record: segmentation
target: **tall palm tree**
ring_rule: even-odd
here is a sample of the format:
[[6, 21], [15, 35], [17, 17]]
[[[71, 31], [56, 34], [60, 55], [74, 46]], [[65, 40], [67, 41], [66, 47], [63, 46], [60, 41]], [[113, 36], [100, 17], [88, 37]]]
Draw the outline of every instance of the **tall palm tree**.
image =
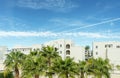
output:
[[84, 78], [84, 75], [86, 71], [86, 67], [85, 69], [86, 65], [86, 61], [79, 61], [78, 66], [78, 70], [80, 73], [80, 78]]
[[78, 74], [77, 69], [77, 65], [73, 60], [73, 58], [66, 58], [65, 60], [59, 59], [54, 62], [53, 67], [53, 71], [54, 71], [58, 74], [58, 78], [75, 78], [75, 74], [76, 76]]
[[13, 52], [15, 51], [10, 52], [12, 53], [6, 54], [6, 58], [4, 62], [6, 72], [7, 71], [14, 71], [14, 74], [15, 72], [14, 78], [19, 78], [19, 73], [20, 67], [24, 58], [25, 58], [25, 55], [19, 51]]
[[52, 78], [53, 72], [51, 68], [52, 64], [54, 60], [60, 57], [58, 53], [56, 48], [52, 46], [45, 46], [47, 47], [42, 47], [42, 57], [43, 55], [46, 59], [48, 67], [47, 74], [48, 77], [51, 78]]
[[[34, 75], [34, 78], [39, 78], [39, 75], [41, 75], [45, 72], [46, 64], [44, 57], [42, 57], [40, 52], [37, 50], [31, 52], [30, 53], [25, 60], [23, 65], [22, 72], [22, 77], [25, 78], [32, 78]], [[28, 74], [28, 72], [29, 72], [29, 73]]]

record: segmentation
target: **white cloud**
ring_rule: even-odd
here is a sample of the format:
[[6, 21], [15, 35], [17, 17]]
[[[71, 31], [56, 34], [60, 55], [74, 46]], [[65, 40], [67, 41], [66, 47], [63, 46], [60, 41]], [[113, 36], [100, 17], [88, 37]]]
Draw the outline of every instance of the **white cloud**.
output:
[[120, 39], [119, 34], [120, 36], [120, 33], [108, 33], [110, 34], [106, 33], [99, 33], [85, 32], [78, 32], [68, 33], [64, 33], [58, 32], [58, 33], [47, 31], [42, 32], [38, 32], [32, 31], [34, 32], [28, 32], [14, 31], [0, 31], [0, 37], [60, 37], [58, 38], [63, 37], [69, 37], [69, 36], [73, 37], [77, 37], [92, 38], [116, 38]]
[[9, 32], [5, 31], [0, 31], [0, 37], [11, 37], [9, 36], [16, 37], [36, 37], [34, 36], [39, 37], [45, 37], [54, 36], [58, 36], [56, 34], [48, 31], [46, 32], [26, 32], [12, 31], [7, 31]]
[[52, 10], [61, 11], [65, 11], [65, 10], [73, 8], [78, 7], [78, 5], [72, 3], [71, 0], [18, 0], [17, 5], [17, 6], [21, 7], [25, 7], [35, 9], [45, 9]]

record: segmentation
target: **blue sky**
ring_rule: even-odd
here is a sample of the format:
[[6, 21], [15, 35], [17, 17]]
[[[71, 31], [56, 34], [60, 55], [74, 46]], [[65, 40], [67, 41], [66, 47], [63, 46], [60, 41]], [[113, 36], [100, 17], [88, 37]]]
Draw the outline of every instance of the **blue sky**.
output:
[[120, 41], [120, 0], [0, 0], [0, 44], [1, 46], [5, 46], [12, 47], [16, 45], [20, 45], [29, 46], [33, 44], [40, 44], [49, 41], [59, 39], [70, 39], [74, 41], [77, 45], [83, 45], [81, 46], [89, 45], [91, 46], [93, 41]]

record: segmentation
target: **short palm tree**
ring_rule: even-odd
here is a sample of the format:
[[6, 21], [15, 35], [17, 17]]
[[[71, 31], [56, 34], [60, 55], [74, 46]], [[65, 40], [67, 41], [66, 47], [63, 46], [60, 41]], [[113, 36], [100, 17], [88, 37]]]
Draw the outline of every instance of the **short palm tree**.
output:
[[105, 77], [106, 78], [110, 78], [110, 73], [109, 72], [111, 69], [111, 65], [109, 64], [109, 60], [107, 59], [103, 60], [102, 58], [98, 58], [96, 59], [89, 59], [88, 62], [88, 68], [89, 66], [88, 70], [90, 74], [91, 73], [95, 75], [95, 77], [100, 78]]
[[[22, 73], [22, 77], [25, 78], [30, 78], [34, 77], [35, 78], [39, 78], [39, 75], [41, 75], [45, 72], [46, 64], [44, 57], [41, 56], [41, 53], [36, 50], [31, 52], [30, 53], [26, 58], [23, 64]], [[28, 74], [28, 72], [29, 72], [29, 73]]]
[[4, 62], [6, 72], [7, 71], [13, 71], [15, 73], [14, 78], [19, 78], [19, 73], [20, 67], [24, 58], [25, 58], [25, 55], [19, 51], [13, 52], [15, 51], [10, 52], [12, 53], [6, 54], [6, 58]]
[[52, 78], [53, 73], [51, 69], [52, 64], [54, 60], [60, 57], [58, 53], [56, 48], [52, 46], [45, 46], [47, 47], [43, 47], [42, 50], [42, 57], [43, 55], [46, 59], [48, 68], [46, 69], [48, 69], [47, 72], [48, 73], [46, 73], [49, 78]]
[[67, 58], [64, 60], [63, 61], [60, 57], [60, 59], [58, 59], [54, 62], [53, 67], [54, 73], [55, 71], [58, 75], [58, 78], [75, 78], [75, 74], [76, 76], [78, 72], [77, 71], [77, 65], [73, 60], [73, 58]]

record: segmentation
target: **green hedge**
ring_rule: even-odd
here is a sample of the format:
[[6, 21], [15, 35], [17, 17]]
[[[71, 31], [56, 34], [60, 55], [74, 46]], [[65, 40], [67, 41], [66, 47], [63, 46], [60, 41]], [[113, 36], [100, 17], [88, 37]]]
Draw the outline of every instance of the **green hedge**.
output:
[[[8, 78], [14, 78], [12, 72], [11, 72], [5, 77]], [[0, 78], [4, 78], [4, 73], [2, 72], [0, 72]]]

